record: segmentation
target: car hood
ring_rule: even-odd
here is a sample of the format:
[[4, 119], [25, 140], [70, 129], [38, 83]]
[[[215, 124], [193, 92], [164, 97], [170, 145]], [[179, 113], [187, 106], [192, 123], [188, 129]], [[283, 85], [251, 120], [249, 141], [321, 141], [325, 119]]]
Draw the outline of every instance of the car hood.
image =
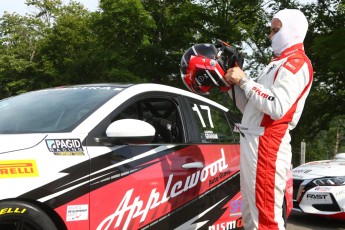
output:
[[7, 135], [0, 135], [0, 153], [4, 153], [9, 152], [26, 149], [33, 147], [42, 141], [47, 135], [45, 134], [11, 134]]
[[295, 179], [309, 179], [325, 177], [345, 176], [345, 160], [342, 160], [338, 159], [340, 160], [335, 160], [317, 161], [311, 162], [301, 165], [297, 167], [292, 170], [294, 180]]

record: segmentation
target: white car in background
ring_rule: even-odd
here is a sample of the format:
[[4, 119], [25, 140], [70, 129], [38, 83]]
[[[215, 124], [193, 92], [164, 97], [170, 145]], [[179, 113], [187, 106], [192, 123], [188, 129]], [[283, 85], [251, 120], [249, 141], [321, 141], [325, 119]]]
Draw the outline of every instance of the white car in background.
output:
[[293, 169], [293, 209], [299, 211], [309, 214], [321, 215], [326, 217], [345, 220], [345, 153], [336, 154], [335, 159], [310, 162], [299, 166]]

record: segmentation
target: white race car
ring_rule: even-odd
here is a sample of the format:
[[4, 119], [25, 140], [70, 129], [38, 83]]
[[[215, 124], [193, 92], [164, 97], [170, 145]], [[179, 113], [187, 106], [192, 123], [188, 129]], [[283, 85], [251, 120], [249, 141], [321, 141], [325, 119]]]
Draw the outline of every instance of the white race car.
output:
[[[5, 99], [0, 101], [0, 230], [81, 230], [174, 229], [188, 230], [207, 229], [211, 230], [226, 229], [243, 229], [239, 168], [239, 133], [234, 131], [238, 118], [225, 107], [202, 96], [183, 90], [163, 85], [153, 84], [124, 85], [120, 84], [99, 84], [52, 88], [27, 93]], [[287, 218], [292, 208], [292, 178], [289, 171], [289, 182], [286, 189], [283, 218]]]
[[299, 211], [310, 214], [320, 215], [331, 218], [341, 219], [345, 220], [345, 153], [336, 154], [336, 159], [310, 162], [299, 166], [293, 169], [293, 209]]
[[[239, 182], [239, 133], [234, 133], [234, 123], [239, 121], [227, 108], [204, 97], [176, 88], [155, 84], [99, 84], [52, 88], [27, 93], [5, 99], [0, 101], [0, 230], [52, 230], [159, 229], [242, 229], [241, 208], [241, 196]], [[286, 218], [292, 207], [292, 192], [286, 196]]]

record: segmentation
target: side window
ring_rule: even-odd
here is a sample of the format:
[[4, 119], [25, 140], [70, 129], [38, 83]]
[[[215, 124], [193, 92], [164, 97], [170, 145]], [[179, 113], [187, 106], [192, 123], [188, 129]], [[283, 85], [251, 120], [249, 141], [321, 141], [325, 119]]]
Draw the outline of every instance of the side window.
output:
[[117, 115], [113, 121], [126, 118], [137, 119], [145, 121], [151, 124], [155, 128], [156, 132], [155, 137], [152, 143], [178, 143], [183, 141], [183, 134], [182, 125], [177, 103], [176, 101], [171, 99], [157, 98], [148, 98], [138, 101], [134, 102], [125, 108]]
[[234, 134], [233, 129], [234, 131], [234, 126], [230, 121], [226, 113], [216, 108], [209, 105], [196, 102], [191, 102], [190, 105], [193, 112], [194, 117], [197, 123], [202, 143], [238, 143], [237, 134]]

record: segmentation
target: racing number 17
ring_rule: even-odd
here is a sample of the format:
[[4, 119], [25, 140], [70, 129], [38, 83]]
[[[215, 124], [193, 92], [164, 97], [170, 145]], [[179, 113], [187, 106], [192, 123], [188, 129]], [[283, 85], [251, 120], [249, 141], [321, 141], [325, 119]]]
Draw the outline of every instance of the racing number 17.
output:
[[202, 115], [200, 111], [201, 109], [207, 111], [207, 114], [209, 122], [211, 128], [214, 128], [212, 119], [211, 115], [211, 111], [209, 107], [210, 106], [200, 105], [200, 108], [199, 110], [199, 108], [197, 104], [194, 104], [193, 108], [191, 109], [197, 113], [203, 127], [206, 128], [206, 124]]

